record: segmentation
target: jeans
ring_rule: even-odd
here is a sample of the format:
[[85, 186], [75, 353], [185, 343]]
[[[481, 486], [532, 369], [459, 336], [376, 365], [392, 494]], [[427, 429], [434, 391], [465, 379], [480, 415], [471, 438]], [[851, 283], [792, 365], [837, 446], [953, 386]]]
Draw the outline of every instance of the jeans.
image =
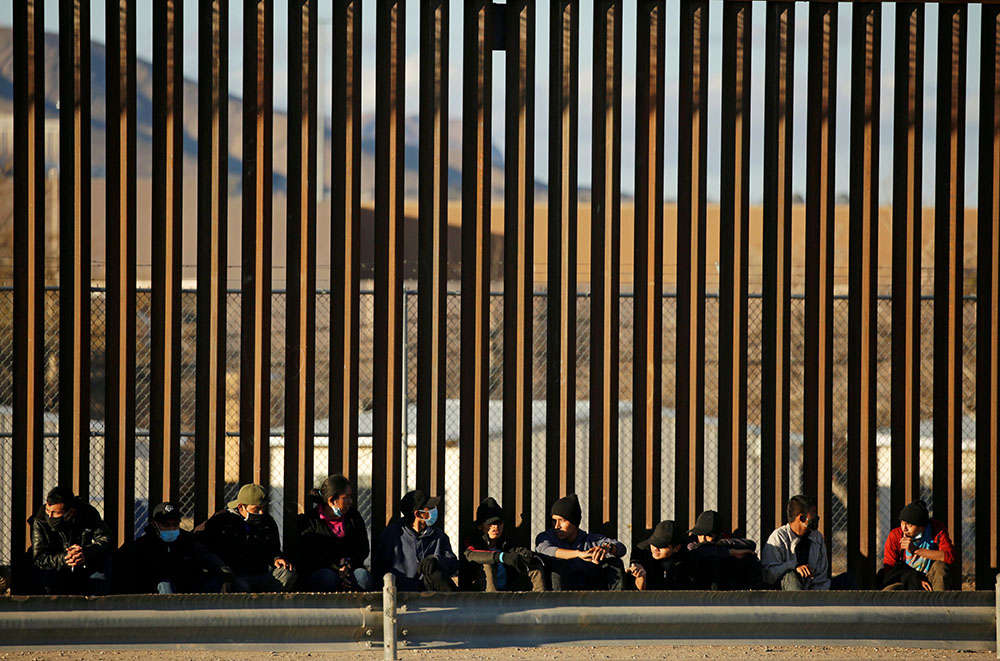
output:
[[262, 593], [287, 592], [292, 589], [297, 577], [297, 573], [284, 567], [273, 567], [268, 571], [257, 574], [237, 574], [233, 581], [233, 591], [244, 593]]
[[[322, 568], [313, 572], [306, 580], [303, 589], [312, 592], [337, 592], [340, 588], [340, 577], [338, 572], [328, 568]], [[360, 591], [368, 592], [374, 589], [374, 578], [365, 568], [361, 567], [353, 570], [354, 581]]]

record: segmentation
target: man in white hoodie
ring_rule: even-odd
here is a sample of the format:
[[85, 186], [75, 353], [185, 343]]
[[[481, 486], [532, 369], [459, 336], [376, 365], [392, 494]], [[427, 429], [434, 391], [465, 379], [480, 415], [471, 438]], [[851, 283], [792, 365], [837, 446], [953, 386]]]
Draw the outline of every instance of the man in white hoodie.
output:
[[786, 510], [788, 523], [772, 532], [762, 550], [761, 563], [765, 583], [784, 590], [830, 590], [829, 562], [825, 540], [817, 528], [819, 520], [815, 503], [812, 499], [798, 494], [789, 499]]

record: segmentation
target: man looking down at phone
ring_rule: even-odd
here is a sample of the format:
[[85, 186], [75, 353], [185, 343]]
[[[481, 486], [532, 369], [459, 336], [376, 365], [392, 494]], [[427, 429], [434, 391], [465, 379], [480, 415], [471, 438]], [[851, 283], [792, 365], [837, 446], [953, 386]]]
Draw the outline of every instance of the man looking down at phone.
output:
[[596, 533], [588, 533], [578, 528], [583, 515], [577, 494], [571, 494], [556, 501], [551, 508], [553, 527], [537, 534], [535, 552], [541, 556], [547, 570], [553, 590], [606, 590], [621, 591], [624, 586], [624, 568], [621, 559], [627, 550], [622, 542]]

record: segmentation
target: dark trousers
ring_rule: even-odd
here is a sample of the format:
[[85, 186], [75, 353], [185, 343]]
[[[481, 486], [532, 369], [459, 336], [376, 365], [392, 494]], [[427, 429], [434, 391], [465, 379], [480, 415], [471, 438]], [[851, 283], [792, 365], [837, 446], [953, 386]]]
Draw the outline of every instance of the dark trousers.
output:
[[568, 571], [566, 566], [555, 562], [550, 572], [550, 579], [552, 590], [556, 591], [567, 590], [623, 591], [625, 582], [625, 575], [623, 563], [619, 557], [608, 557], [597, 566], [593, 572]]
[[455, 583], [448, 575], [439, 568], [435, 568], [435, 570], [428, 574], [422, 574], [421, 580], [425, 591], [442, 592], [453, 592], [457, 590]]
[[85, 566], [67, 567], [56, 569], [36, 569], [34, 573], [34, 579], [37, 592], [48, 595], [67, 595], [100, 596], [108, 594], [111, 583], [112, 562], [110, 555], [105, 555]]

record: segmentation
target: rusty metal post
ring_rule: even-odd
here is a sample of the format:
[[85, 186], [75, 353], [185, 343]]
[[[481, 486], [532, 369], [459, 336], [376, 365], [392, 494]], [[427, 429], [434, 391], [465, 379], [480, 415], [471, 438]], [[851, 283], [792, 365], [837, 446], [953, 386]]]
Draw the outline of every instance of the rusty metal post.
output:
[[549, 68], [549, 182], [548, 195], [547, 354], [546, 453], [546, 509], [559, 498], [575, 491], [575, 450], [576, 350], [578, 143], [579, 17], [579, 0], [557, 0], [550, 3]]
[[635, 296], [633, 367], [632, 527], [634, 535], [653, 528], [660, 520], [660, 494], [662, 399], [663, 217], [665, 36], [667, 19], [664, 0], [642, 0], [638, 3], [636, 95], [635, 236], [634, 288]]
[[809, 27], [807, 105], [806, 213], [805, 234], [805, 356], [803, 394], [803, 491], [816, 499], [820, 514], [819, 531], [830, 541], [832, 519], [833, 381], [833, 270], [835, 221], [834, 212], [836, 152], [837, 40], [838, 7], [836, 3], [810, 2], [808, 15]]
[[357, 482], [358, 458], [359, 320], [360, 288], [361, 76], [361, 0], [337, 0], [333, 5], [332, 42], [333, 52], [331, 138], [331, 310], [338, 310], [338, 315], [330, 319], [330, 445], [328, 465], [329, 474], [340, 473]]
[[44, 245], [45, 241], [44, 148], [44, 24], [42, 0], [26, 0], [14, 4], [13, 16], [14, 162], [14, 251], [13, 445], [10, 475], [11, 510], [10, 558], [18, 563], [31, 545], [30, 527], [24, 524], [40, 504], [43, 497], [42, 473], [44, 384]]
[[[933, 511], [936, 518], [946, 525], [956, 549], [962, 546], [962, 425], [963, 277], [966, 93], [967, 5], [940, 5], [938, 35], [935, 195], [934, 324], [934, 426]], [[961, 554], [957, 554], [953, 566], [955, 584], [961, 586]]]
[[150, 380], [150, 457], [148, 490], [150, 506], [166, 500], [176, 500], [179, 496], [181, 323], [181, 282], [183, 209], [182, 203], [183, 181], [183, 0], [167, 0], [153, 5], [153, 140], [152, 233], [152, 282]]
[[461, 416], [459, 508], [459, 520], [464, 523], [474, 520], [475, 509], [485, 496], [488, 482], [489, 320], [490, 243], [491, 239], [492, 64], [493, 4], [488, 0], [469, 0], [463, 4], [463, 126], [461, 338]]
[[730, 528], [747, 530], [747, 384], [749, 236], [750, 136], [751, 64], [752, 48], [751, 37], [752, 7], [750, 2], [728, 2], [723, 5], [721, 162], [720, 183], [720, 278], [718, 460], [718, 511], [729, 514]]
[[764, 166], [762, 315], [768, 322], [762, 327], [761, 446], [761, 534], [765, 535], [784, 522], [786, 501], [789, 496], [789, 424], [791, 243], [793, 86], [794, 58], [794, 3], [768, 2], [766, 9]]
[[878, 207], [881, 28], [882, 16], [881, 5], [876, 3], [858, 4], [852, 7], [851, 97], [850, 259], [849, 308], [848, 446], [847, 451], [848, 468], [847, 529], [848, 568], [862, 587], [874, 587], [874, 576], [879, 549], [876, 538], [878, 477], [876, 460], [877, 390]]
[[676, 353], [675, 481], [674, 516], [680, 523], [693, 522], [702, 509], [704, 493], [705, 325], [705, 251], [707, 216], [706, 193], [708, 130], [708, 60], [709, 2], [705, 0], [680, 0], [679, 47], [680, 70], [678, 116], [678, 162], [685, 165], [677, 168], [678, 177], [676, 262], [677, 266]]
[[535, 0], [509, 0], [506, 5], [506, 96], [504, 229], [504, 307], [503, 398], [504, 399], [502, 488], [511, 534], [520, 544], [531, 546], [532, 436], [532, 370], [534, 195]]
[[417, 387], [417, 486], [428, 493], [442, 495], [445, 491], [445, 452], [447, 357], [446, 345], [448, 254], [448, 120], [449, 0], [422, 0], [420, 8], [420, 78], [419, 265]]
[[73, 488], [74, 493], [89, 497], [90, 460], [91, 242], [91, 189], [90, 0], [74, 0], [59, 5], [60, 55], [60, 116], [59, 304], [59, 483]]
[[894, 521], [904, 505], [917, 498], [920, 492], [919, 477], [920, 371], [920, 331], [923, 119], [924, 39], [924, 4], [896, 4], [895, 35], [893, 185], [892, 212], [892, 339], [891, 374], [892, 426], [890, 511]]
[[285, 382], [284, 517], [285, 548], [294, 547], [291, 541], [297, 537], [297, 515], [304, 510], [306, 492], [313, 487], [314, 449], [316, 247], [317, 95], [318, 21], [317, 0], [295, 0], [289, 3], [289, 103], [287, 251]]
[[106, 367], [104, 482], [104, 517], [118, 545], [132, 541], [134, 534], [136, 328], [135, 321], [136, 217], [136, 104], [135, 0], [121, 0], [106, 4], [107, 61], [107, 133], [106, 161], [107, 173], [107, 240]]
[[199, 137], [197, 203], [197, 339], [195, 471], [195, 521], [201, 521], [224, 506], [224, 477], [225, 403], [227, 244], [228, 95], [228, 0], [212, 0], [199, 3], [198, 11], [198, 65], [199, 69], [198, 102], [198, 131]]
[[379, 183], [375, 191], [375, 301], [374, 380], [373, 409], [374, 417], [373, 466], [378, 467], [373, 476], [372, 497], [372, 536], [377, 539], [382, 529], [394, 516], [401, 493], [400, 459], [402, 406], [402, 317], [404, 313], [402, 285], [403, 251], [403, 183], [404, 172], [405, 8], [402, 0], [377, 0], [376, 16], [376, 96], [379, 100], [376, 110], [376, 179]]
[[[984, 5], [982, 11], [979, 171], [977, 282], [977, 373], [976, 512], [1000, 512], [1000, 491], [997, 484], [1000, 479], [1000, 5]], [[1000, 518], [993, 516], [976, 533], [976, 589], [989, 589], [1000, 567]]]
[[600, 0], [594, 3], [593, 128], [591, 234], [590, 419], [590, 464], [589, 529], [613, 536], [619, 534], [619, 398], [620, 368], [619, 357], [621, 206], [621, 165], [623, 0]]
[[244, 0], [242, 9], [243, 27], [242, 212], [241, 244], [242, 262], [240, 369], [240, 412], [239, 471], [241, 483], [270, 484], [271, 330], [273, 127], [273, 0]]

